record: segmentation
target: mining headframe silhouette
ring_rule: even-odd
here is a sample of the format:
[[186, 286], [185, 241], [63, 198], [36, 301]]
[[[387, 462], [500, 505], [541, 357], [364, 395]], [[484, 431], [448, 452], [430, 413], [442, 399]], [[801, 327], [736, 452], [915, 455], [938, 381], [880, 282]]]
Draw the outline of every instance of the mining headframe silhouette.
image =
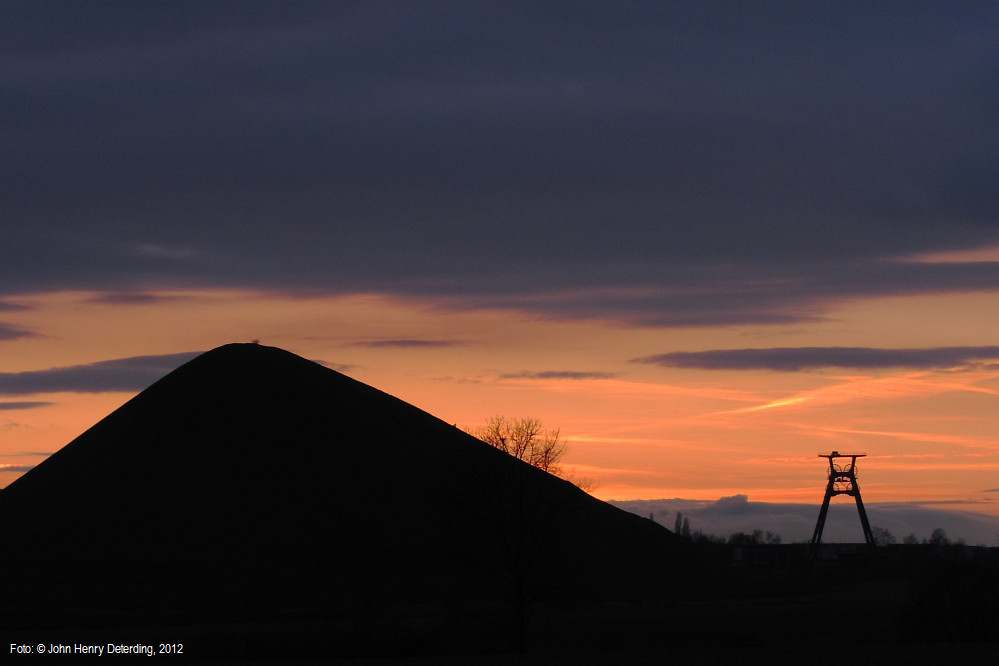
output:
[[[820, 543], [831, 498], [837, 495], [848, 495], [855, 499], [866, 543], [872, 549], [875, 544], [873, 535], [863, 503], [857, 478], [856, 462], [858, 458], [865, 457], [866, 453], [856, 453], [846, 454], [833, 451], [827, 454], [818, 454], [822, 458], [827, 458], [829, 462], [829, 476], [823, 501], [811, 541], [811, 552], [813, 557]], [[849, 459], [849, 463], [838, 463], [842, 459]]]

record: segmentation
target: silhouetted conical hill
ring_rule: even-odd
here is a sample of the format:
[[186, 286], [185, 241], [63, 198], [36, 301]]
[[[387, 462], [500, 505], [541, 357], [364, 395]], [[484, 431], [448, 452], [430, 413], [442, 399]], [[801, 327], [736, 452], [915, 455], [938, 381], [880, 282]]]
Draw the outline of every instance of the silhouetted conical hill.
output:
[[676, 538], [663, 528], [591, 498], [574, 487], [511, 458], [413, 406], [331, 370], [281, 350], [252, 344], [224, 346], [198, 357], [154, 384], [0, 493], [3, 571], [25, 583], [12, 591], [13, 597], [86, 608], [171, 609], [328, 608], [343, 604], [471, 600], [627, 598], [664, 594], [684, 576]]

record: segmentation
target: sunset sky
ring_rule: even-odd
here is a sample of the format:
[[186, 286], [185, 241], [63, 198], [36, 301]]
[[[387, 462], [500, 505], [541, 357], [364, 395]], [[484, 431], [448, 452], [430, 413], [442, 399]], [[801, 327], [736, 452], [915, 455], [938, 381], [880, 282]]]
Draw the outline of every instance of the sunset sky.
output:
[[821, 502], [827, 451], [864, 452], [859, 479], [867, 502], [909, 502], [999, 515], [999, 5], [994, 2], [510, 2], [0, 2], [0, 486], [5, 485], [193, 354], [228, 342], [258, 340], [324, 363], [460, 426], [476, 427], [495, 414], [534, 416], [560, 429], [570, 446], [567, 464], [598, 482], [593, 494], [604, 499], [748, 497], [769, 502]]

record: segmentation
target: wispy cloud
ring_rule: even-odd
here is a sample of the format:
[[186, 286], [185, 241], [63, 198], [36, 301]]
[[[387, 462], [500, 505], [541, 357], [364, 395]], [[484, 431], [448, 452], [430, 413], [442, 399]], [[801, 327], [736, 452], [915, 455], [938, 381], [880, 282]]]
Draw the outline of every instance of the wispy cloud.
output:
[[53, 405], [55, 403], [43, 401], [10, 401], [8, 402], [0, 402], [0, 411], [9, 410], [21, 410], [39, 408]]
[[576, 464], [573, 468], [580, 473], [593, 474], [604, 476], [611, 475], [634, 476], [647, 476], [645, 477], [655, 476], [655, 472], [646, 469], [611, 467], [598, 465]]
[[796, 371], [829, 368], [873, 369], [900, 368], [931, 369], [966, 365], [974, 362], [999, 358], [999, 346], [969, 346], [908, 349], [895, 349], [856, 347], [818, 347], [726, 349], [691, 352], [673, 352], [632, 359], [634, 363], [653, 364], [668, 367], [719, 370], [755, 370]]
[[802, 391], [754, 405], [730, 410], [722, 413], [748, 413], [796, 407], [809, 407], [847, 403], [859, 400], [887, 400], [936, 395], [951, 392], [962, 392], [999, 395], [998, 391], [975, 384], [981, 378], [972, 374], [951, 374], [909, 373], [902, 376], [878, 377], [842, 377], [838, 383]]
[[614, 373], [593, 371], [589, 372], [583, 371], [552, 371], [526, 372], [507, 374], [501, 375], [499, 379], [527, 379], [550, 380], [578, 380], [601, 379], [612, 379], [618, 376], [618, 373]]
[[57, 392], [78, 392], [93, 393], [119, 391], [129, 392], [142, 390], [177, 367], [197, 356], [200, 352], [185, 352], [172, 354], [134, 357], [104, 361], [89, 364], [14, 373], [0, 373], [0, 395], [22, 395]]
[[31, 308], [27, 306], [20, 304], [12, 303], [0, 300], [0, 312], [9, 311], [19, 311], [30, 310]]
[[[694, 397], [700, 399], [747, 403], [759, 402], [759, 395], [753, 392], [725, 387], [707, 386], [695, 386], [679, 384], [655, 383], [612, 378], [597, 380], [602, 394], [619, 398], [655, 401], [679, 396]], [[583, 383], [559, 382], [560, 388], [564, 390], [588, 391], [588, 384]]]
[[950, 471], [967, 471], [986, 470], [999, 471], [999, 463], [985, 463], [981, 462], [959, 463], [951, 463], [934, 461], [925, 464], [913, 463], [897, 463], [879, 464], [875, 462], [868, 465], [873, 468], [909, 471], [945, 470]]
[[362, 366], [354, 364], [346, 364], [330, 362], [320, 359], [313, 359], [314, 362], [341, 373], [347, 373], [357, 369]]
[[28, 337], [35, 337], [37, 334], [19, 327], [8, 325], [9, 324], [0, 323], [0, 340], [9, 340]]
[[457, 340], [408, 339], [386, 339], [384, 340], [364, 341], [352, 343], [350, 346], [372, 348], [442, 348], [462, 346], [468, 342]]
[[[802, 424], [795, 427], [813, 432], [817, 432], [881, 437], [913, 442], [929, 442], [973, 449], [994, 450], [999, 450], [999, 443], [994, 439], [971, 437], [960, 435], [913, 431], [894, 431], [828, 426], [813, 424]], [[894, 459], [903, 458], [939, 458], [943, 454], [935, 453], [933, 454], [910, 454], [887, 456], [875, 456], [874, 459], [882, 460], [890, 458]]]
[[93, 297], [88, 299], [88, 302], [98, 303], [108, 305], [152, 305], [172, 300], [177, 300], [175, 296], [167, 296], [151, 293], [124, 291], [126, 292], [109, 291], [111, 292], [103, 292]]
[[195, 248], [177, 245], [170, 245], [151, 243], [141, 243], [133, 246], [133, 251], [140, 256], [165, 259], [176, 260], [188, 259], [197, 256], [201, 252]]
[[32, 465], [4, 464], [0, 464], [0, 472], [21, 473], [28, 472], [36, 466]]

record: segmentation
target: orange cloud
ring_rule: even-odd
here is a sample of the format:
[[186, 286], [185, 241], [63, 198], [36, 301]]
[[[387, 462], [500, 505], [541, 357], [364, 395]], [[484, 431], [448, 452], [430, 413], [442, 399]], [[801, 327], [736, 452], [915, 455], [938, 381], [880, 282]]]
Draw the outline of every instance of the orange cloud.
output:
[[999, 391], [976, 384], [999, 377], [999, 372], [971, 372], [963, 374], [919, 372], [885, 377], [854, 376], [838, 377], [839, 383], [803, 391], [793, 395], [768, 401], [762, 404], [731, 410], [725, 413], [749, 413], [794, 406], [821, 406], [846, 403], [861, 400], [893, 400], [934, 395], [952, 392], [972, 392], [999, 397]]
[[993, 450], [999, 453], [999, 441], [993, 439], [979, 438], [956, 435], [922, 432], [870, 430], [853, 428], [829, 426], [803, 426], [803, 429], [820, 430], [831, 433], [854, 434], [890, 438], [916, 442], [930, 442], [946, 444], [961, 447], [967, 447]]

